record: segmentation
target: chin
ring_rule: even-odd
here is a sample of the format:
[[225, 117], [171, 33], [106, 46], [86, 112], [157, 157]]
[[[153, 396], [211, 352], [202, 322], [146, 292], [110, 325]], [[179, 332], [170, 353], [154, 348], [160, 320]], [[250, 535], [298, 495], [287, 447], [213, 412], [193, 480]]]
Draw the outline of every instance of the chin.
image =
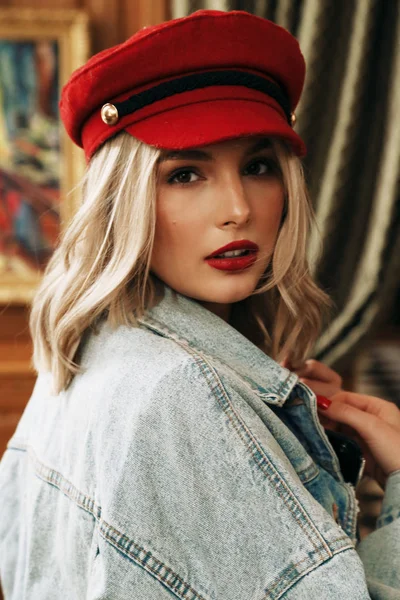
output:
[[208, 302], [211, 302], [223, 304], [232, 304], [243, 300], [252, 295], [257, 285], [258, 280], [253, 277], [247, 277], [235, 276], [220, 282], [211, 284], [205, 288], [202, 289], [201, 298], [198, 299]]

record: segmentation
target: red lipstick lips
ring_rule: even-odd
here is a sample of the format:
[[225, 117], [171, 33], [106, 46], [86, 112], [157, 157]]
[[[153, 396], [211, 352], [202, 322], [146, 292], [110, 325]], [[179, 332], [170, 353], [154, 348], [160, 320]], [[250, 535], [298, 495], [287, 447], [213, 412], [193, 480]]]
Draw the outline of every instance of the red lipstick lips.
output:
[[[230, 271], [237, 271], [245, 269], [251, 266], [256, 261], [259, 248], [258, 245], [248, 240], [238, 240], [230, 243], [220, 248], [207, 257], [205, 260], [210, 266], [219, 270]], [[222, 256], [225, 252], [242, 251], [238, 256]]]

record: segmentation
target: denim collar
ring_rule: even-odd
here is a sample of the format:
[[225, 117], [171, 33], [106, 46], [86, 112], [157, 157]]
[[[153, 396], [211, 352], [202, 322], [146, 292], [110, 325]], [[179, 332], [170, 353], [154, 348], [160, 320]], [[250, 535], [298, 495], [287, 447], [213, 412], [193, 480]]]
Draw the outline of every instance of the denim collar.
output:
[[266, 402], [275, 405], [282, 406], [285, 402], [298, 380], [297, 376], [281, 366], [268, 356], [234, 328], [223, 320], [194, 300], [180, 294], [165, 286], [164, 297], [157, 305], [147, 311], [139, 321], [141, 325], [165, 337], [172, 339], [212, 363], [216, 362], [241, 379], [243, 383]]

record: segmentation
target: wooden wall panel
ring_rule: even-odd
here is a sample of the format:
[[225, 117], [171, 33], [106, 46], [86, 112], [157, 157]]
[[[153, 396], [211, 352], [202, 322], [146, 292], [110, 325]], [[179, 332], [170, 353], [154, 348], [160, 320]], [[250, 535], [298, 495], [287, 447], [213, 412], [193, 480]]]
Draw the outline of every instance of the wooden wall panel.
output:
[[0, 7], [20, 7], [62, 9], [82, 9], [88, 12], [92, 25], [92, 46], [93, 52], [97, 52], [105, 48], [123, 41], [142, 27], [156, 24], [170, 18], [169, 4], [168, 0], [114, 0], [110, 3], [110, 0], [0, 0]]
[[122, 36], [126, 39], [134, 32], [142, 28], [161, 22], [170, 18], [168, 3], [162, 0], [156, 0], [145, 2], [132, 2], [132, 0], [121, 0], [121, 12], [122, 20], [120, 24], [120, 31]]
[[[93, 53], [97, 52], [119, 43], [125, 39], [122, 30], [122, 10], [123, 12], [122, 0], [111, 2], [108, 0], [82, 0], [84, 4], [83, 8], [88, 12], [91, 25], [91, 40]], [[137, 3], [132, 2], [133, 5]]]
[[[32, 348], [28, 327], [28, 308], [24, 306], [0, 307], [0, 457], [3, 453], [7, 442], [12, 434], [32, 391], [35, 380], [35, 374], [30, 363]], [[88, 13], [91, 25], [91, 48], [94, 53], [121, 42], [141, 28], [164, 21], [168, 18], [167, 0], [97, 0], [0, 0], [0, 7], [21, 7], [62, 9], [85, 9]]]
[[74, 9], [82, 7], [82, 0], [0, 0], [0, 7], [5, 6], [13, 7], [36, 8], [59, 9], [72, 8]]

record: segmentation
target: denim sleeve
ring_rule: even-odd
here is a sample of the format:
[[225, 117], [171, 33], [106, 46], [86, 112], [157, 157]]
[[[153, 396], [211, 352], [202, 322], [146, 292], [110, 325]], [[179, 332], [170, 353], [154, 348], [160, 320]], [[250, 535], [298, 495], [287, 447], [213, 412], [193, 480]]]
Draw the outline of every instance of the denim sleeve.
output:
[[[389, 476], [387, 481], [383, 503], [376, 530], [361, 541], [356, 548], [364, 567], [369, 595], [359, 588], [349, 567], [347, 552], [336, 556], [305, 577], [284, 596], [284, 600], [302, 600], [339, 598], [341, 593], [343, 599], [362, 600], [369, 598], [373, 600], [400, 600], [400, 471], [396, 471]], [[336, 572], [341, 572], [344, 578], [337, 579]]]
[[[262, 423], [237, 390], [223, 384], [209, 364], [189, 359], [165, 374], [157, 381], [147, 380], [138, 397], [131, 389], [119, 388], [111, 402], [112, 414], [102, 416], [103, 430], [99, 432], [99, 448], [106, 453], [98, 458], [102, 468], [97, 494], [102, 510], [98, 531], [98, 551], [95, 558], [89, 598], [111, 597], [116, 598], [134, 597], [143, 600], [162, 600], [174, 597], [184, 600], [248, 600], [252, 598], [326, 600], [369, 600], [364, 569], [352, 542], [306, 490], [270, 430]], [[118, 429], [118, 444], [109, 445], [111, 424]], [[299, 586], [306, 591], [302, 595], [285, 595]]]
[[400, 470], [394, 472], [388, 477], [380, 516], [377, 521], [376, 530], [361, 541], [357, 546], [357, 550], [363, 562], [366, 573], [368, 585], [371, 596], [374, 600], [392, 600], [400, 598]]

